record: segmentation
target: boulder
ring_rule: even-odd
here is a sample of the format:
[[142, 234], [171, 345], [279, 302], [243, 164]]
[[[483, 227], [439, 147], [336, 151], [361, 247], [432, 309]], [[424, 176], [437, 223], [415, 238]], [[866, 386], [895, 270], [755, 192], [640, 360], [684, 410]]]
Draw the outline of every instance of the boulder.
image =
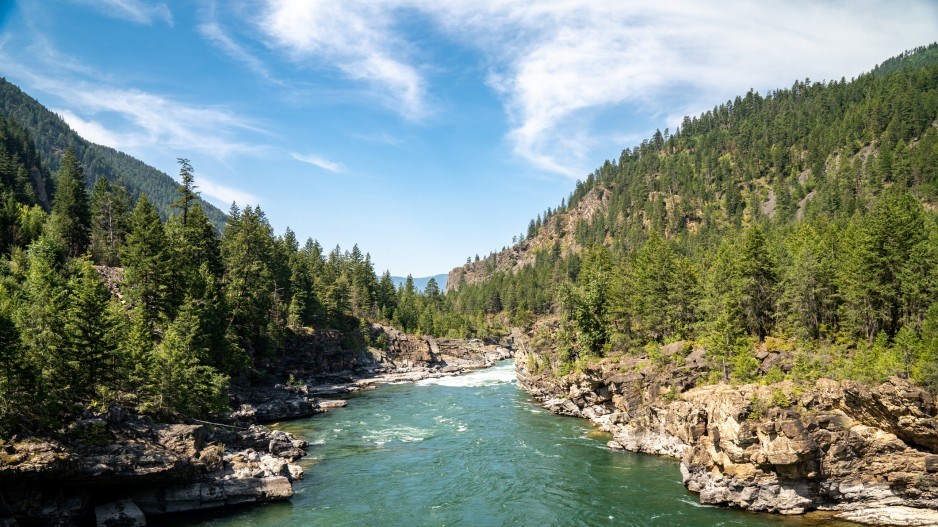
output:
[[139, 527], [147, 525], [146, 519], [143, 513], [133, 500], [125, 499], [95, 507], [95, 517], [97, 527]]

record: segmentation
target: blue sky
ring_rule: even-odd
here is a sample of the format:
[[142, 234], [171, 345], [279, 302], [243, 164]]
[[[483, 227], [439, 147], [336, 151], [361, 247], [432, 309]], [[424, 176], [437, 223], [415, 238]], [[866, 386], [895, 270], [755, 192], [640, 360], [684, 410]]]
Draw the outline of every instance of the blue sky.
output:
[[64, 117], [86, 139], [123, 150], [175, 176], [177, 156], [191, 159], [202, 195], [226, 211], [231, 202], [260, 205], [279, 234], [288, 225], [303, 239], [313, 237], [327, 247], [358, 245], [371, 254], [378, 270], [420, 276], [445, 272], [471, 256], [508, 246], [538, 212], [557, 205], [581, 177], [660, 128], [677, 126], [684, 114], [697, 114], [752, 88], [763, 93], [801, 79], [849, 79], [898, 52], [938, 39], [938, 2], [792, 2], [764, 7], [752, 2], [557, 0], [526, 1], [472, 0], [145, 2], [138, 0], [61, 0], [0, 3], [0, 74]]

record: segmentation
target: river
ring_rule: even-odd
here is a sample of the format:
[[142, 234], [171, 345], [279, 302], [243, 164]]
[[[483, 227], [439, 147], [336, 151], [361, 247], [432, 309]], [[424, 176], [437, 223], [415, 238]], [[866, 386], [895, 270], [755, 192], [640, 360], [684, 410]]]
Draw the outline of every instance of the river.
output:
[[458, 377], [430, 379], [414, 384], [388, 385], [353, 398], [348, 407], [315, 417], [283, 424], [280, 428], [297, 434], [310, 442], [309, 456], [300, 462], [306, 471], [304, 480], [296, 484], [293, 501], [185, 517], [164, 518], [162, 524], [218, 527], [271, 526], [571, 526], [575, 525], [646, 526], [838, 526], [855, 525], [822, 518], [790, 518], [703, 506], [681, 485], [678, 462], [652, 456], [612, 451], [604, 446], [609, 437], [593, 429], [586, 420], [556, 416], [539, 407], [533, 399], [515, 386], [514, 361], [507, 361], [495, 367]]

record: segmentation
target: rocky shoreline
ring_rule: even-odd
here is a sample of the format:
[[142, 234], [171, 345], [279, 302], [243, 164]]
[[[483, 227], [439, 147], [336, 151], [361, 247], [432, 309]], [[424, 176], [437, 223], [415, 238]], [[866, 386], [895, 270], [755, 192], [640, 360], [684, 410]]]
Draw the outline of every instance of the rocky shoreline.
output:
[[260, 426], [239, 427], [207, 424], [163, 424], [123, 412], [119, 407], [113, 406], [106, 412], [77, 421], [71, 426], [65, 440], [33, 439], [8, 441], [4, 446], [0, 482], [4, 506], [0, 525], [76, 525], [137, 526], [146, 524], [146, 516], [248, 503], [257, 503], [287, 499], [293, 495], [291, 482], [302, 478], [303, 470], [292, 462], [305, 455], [306, 442], [285, 433]]
[[[283, 373], [293, 379], [291, 383], [244, 388], [235, 392], [233, 418], [241, 422], [264, 423], [307, 417], [345, 406], [346, 401], [335, 398], [366, 390], [372, 390], [383, 384], [402, 382], [415, 382], [423, 379], [457, 375], [492, 366], [499, 361], [513, 357], [517, 336], [510, 335], [496, 343], [485, 343], [480, 340], [444, 339], [406, 334], [388, 326], [375, 325], [371, 328], [375, 335], [382, 336], [387, 343], [383, 349], [368, 348], [368, 357], [353, 370], [336, 370], [321, 366], [311, 373], [305, 369], [306, 363], [299, 363]], [[319, 342], [312, 345], [329, 353], [329, 345]]]
[[603, 360], [581, 371], [558, 377], [546, 366], [551, 359], [544, 354], [520, 352], [516, 364], [520, 385], [555, 413], [586, 418], [613, 435], [610, 448], [662, 455], [680, 460], [684, 486], [698, 494], [702, 504], [736, 507], [752, 511], [797, 514], [818, 510], [835, 512], [839, 518], [874, 525], [938, 526], [938, 410], [934, 396], [898, 378], [872, 388], [855, 382], [821, 379], [812, 387], [797, 387], [786, 381], [772, 385], [695, 385], [705, 370], [699, 351], [682, 358], [665, 374], [636, 357], [626, 356]]
[[280, 372], [291, 382], [269, 385], [241, 387], [233, 390], [233, 411], [224, 423], [197, 422], [165, 424], [127, 412], [115, 404], [102, 412], [91, 412], [64, 431], [59, 439], [13, 438], [0, 446], [0, 527], [35, 525], [93, 525], [117, 527], [145, 525], [149, 516], [289, 499], [293, 494], [292, 484], [303, 477], [303, 469], [293, 462], [306, 455], [307, 442], [282, 431], [269, 429], [262, 424], [307, 417], [347, 405], [338, 397], [392, 382], [412, 382], [427, 378], [455, 375], [490, 366], [513, 355], [511, 336], [497, 344], [407, 335], [392, 328], [376, 325], [371, 330], [387, 344], [381, 349], [343, 351], [339, 332], [311, 333], [298, 342], [302, 352]]

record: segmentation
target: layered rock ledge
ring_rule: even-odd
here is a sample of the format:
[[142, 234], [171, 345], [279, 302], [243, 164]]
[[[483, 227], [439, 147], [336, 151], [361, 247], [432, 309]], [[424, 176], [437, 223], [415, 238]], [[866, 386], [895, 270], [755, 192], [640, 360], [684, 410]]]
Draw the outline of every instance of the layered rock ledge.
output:
[[145, 525], [145, 516], [212, 508], [243, 503], [257, 503], [287, 499], [293, 495], [291, 481], [302, 478], [302, 468], [292, 462], [305, 455], [306, 443], [284, 432], [253, 425], [245, 428], [207, 424], [159, 424], [112, 407], [106, 412], [76, 421], [66, 432], [67, 442], [55, 440], [6, 441], [0, 461], [0, 485], [4, 506], [0, 514], [0, 525]]
[[684, 484], [706, 504], [737, 507], [753, 511], [798, 514], [816, 510], [836, 511], [840, 518], [875, 525], [934, 526], [938, 524], [938, 413], [933, 395], [897, 377], [873, 388], [851, 381], [818, 380], [812, 387], [797, 387], [788, 381], [770, 385], [709, 385], [697, 387], [699, 354], [692, 353], [666, 376], [631, 357], [606, 359], [582, 371], [559, 377], [543, 366], [549, 359], [536, 353], [518, 353], [517, 367], [520, 385], [555, 413], [588, 418], [613, 436], [609, 447], [679, 458]]

